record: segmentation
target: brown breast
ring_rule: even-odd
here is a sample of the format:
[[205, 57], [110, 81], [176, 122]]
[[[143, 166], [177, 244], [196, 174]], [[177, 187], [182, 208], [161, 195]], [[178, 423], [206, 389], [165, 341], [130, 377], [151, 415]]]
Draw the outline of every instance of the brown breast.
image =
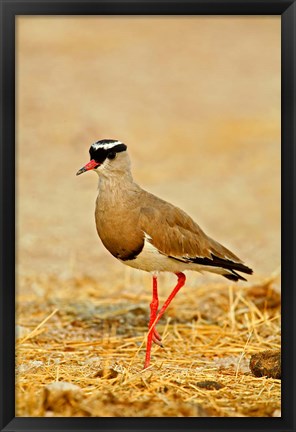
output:
[[98, 196], [95, 215], [97, 232], [107, 250], [115, 257], [122, 260], [130, 260], [135, 258], [141, 251], [144, 245], [144, 232], [139, 228], [138, 224], [140, 209], [134, 202], [129, 203], [124, 200], [119, 200], [115, 203], [109, 202], [101, 203]]

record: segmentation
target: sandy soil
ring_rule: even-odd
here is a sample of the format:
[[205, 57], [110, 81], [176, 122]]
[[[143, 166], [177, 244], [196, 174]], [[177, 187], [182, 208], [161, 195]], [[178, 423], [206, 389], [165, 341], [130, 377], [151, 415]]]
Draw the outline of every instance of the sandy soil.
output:
[[[105, 306], [115, 304], [122, 299], [134, 306], [143, 302], [147, 321], [151, 276], [125, 267], [108, 254], [97, 237], [93, 216], [97, 185], [97, 176], [91, 172], [76, 178], [75, 172], [89, 160], [88, 148], [96, 139], [115, 138], [128, 144], [135, 180], [145, 188], [187, 211], [209, 235], [229, 247], [255, 271], [248, 284], [238, 284], [235, 289], [240, 293], [271, 278], [274, 290], [279, 291], [280, 241], [280, 19], [276, 17], [159, 17], [152, 18], [122, 17], [18, 17], [17, 24], [17, 234], [18, 324], [32, 331], [57, 307], [60, 320], [49, 319], [42, 327], [44, 340], [34, 333], [30, 339], [35, 347], [22, 345], [20, 364], [36, 361], [46, 362], [45, 358], [55, 349], [49, 344], [51, 331], [58, 325], [59, 331], [65, 330], [65, 304], [74, 298], [87, 305], [86, 309], [103, 302]], [[213, 293], [222, 289], [229, 295], [229, 285], [216, 276], [188, 273], [187, 287], [175, 304], [183, 307], [185, 326], [193, 324], [189, 304], [194, 298], [195, 320], [206, 332], [207, 324], [198, 321], [200, 292], [210, 286]], [[247, 358], [253, 352], [267, 348], [264, 336], [257, 337], [255, 346], [246, 351], [247, 332], [238, 326], [235, 330], [242, 332], [236, 356], [244, 352]], [[276, 333], [275, 348], [279, 347], [279, 321], [267, 308], [263, 320], [271, 321], [269, 338]], [[19, 415], [47, 415], [28, 399], [20, 405]], [[227, 402], [222, 411], [216, 408], [216, 415], [257, 415], [249, 411], [244, 412]], [[45, 371], [31, 396], [42, 393], [45, 384], [57, 378], [52, 372]], [[174, 276], [161, 276], [161, 296], [166, 297], [174, 282]], [[114, 349], [108, 358], [127, 368], [126, 357]], [[141, 322], [141, 327], [129, 336], [137, 338], [135, 345], [144, 337], [145, 325]], [[94, 318], [93, 314], [87, 317], [86, 331], [82, 333], [80, 343], [84, 343]], [[279, 406], [279, 385], [276, 392], [273, 412], [259, 411], [259, 415], [271, 415]], [[225, 350], [219, 354], [221, 358], [233, 355], [231, 337]], [[233, 318], [226, 307], [223, 325], [233, 327]], [[164, 410], [153, 415], [178, 415], [178, 403], [169, 414]], [[116, 343], [123, 343], [126, 334], [120, 334], [116, 324]], [[184, 349], [173, 353], [176, 362], [184, 358]], [[41, 360], [37, 345], [48, 348]], [[167, 324], [172, 346], [176, 333], [170, 333], [171, 324]], [[252, 312], [252, 302], [247, 306], [246, 315]], [[173, 315], [173, 305], [164, 320]], [[210, 354], [204, 361], [210, 364], [213, 359]], [[96, 327], [97, 337], [105, 332]], [[24, 389], [20, 383], [18, 401]], [[66, 332], [64, 338], [71, 340], [71, 333]], [[161, 352], [157, 358], [161, 361], [166, 359]], [[201, 352], [196, 348], [196, 362]], [[149, 415], [144, 409], [139, 415]], [[25, 376], [26, 385], [32, 385]], [[95, 409], [89, 415], [98, 415]]]

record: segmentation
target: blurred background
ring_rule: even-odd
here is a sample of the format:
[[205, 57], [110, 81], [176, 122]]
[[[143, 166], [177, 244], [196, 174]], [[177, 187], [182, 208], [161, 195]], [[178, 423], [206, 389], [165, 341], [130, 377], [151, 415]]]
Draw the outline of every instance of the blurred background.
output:
[[[94, 209], [97, 190], [97, 175], [91, 172], [76, 178], [76, 171], [89, 161], [88, 149], [93, 141], [106, 138], [117, 139], [127, 144], [132, 163], [134, 179], [144, 188], [184, 209], [211, 236], [232, 250], [255, 271], [254, 279], [270, 275], [280, 266], [280, 17], [193, 16], [187, 17], [98, 17], [38, 17], [23, 16], [17, 18], [17, 265], [18, 275], [53, 274], [64, 277], [88, 275], [104, 282], [105, 287], [112, 289], [116, 280], [122, 279], [126, 271], [136, 274], [137, 270], [127, 270], [106, 251], [97, 236], [94, 219]], [[209, 277], [217, 280], [218, 276], [202, 276], [191, 272], [191, 280], [203, 285]]]

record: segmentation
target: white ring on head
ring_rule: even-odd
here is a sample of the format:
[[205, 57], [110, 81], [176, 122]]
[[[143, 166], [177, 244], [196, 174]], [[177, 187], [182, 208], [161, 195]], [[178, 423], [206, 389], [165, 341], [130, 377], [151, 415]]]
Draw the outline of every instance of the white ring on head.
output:
[[105, 150], [112, 148], [117, 145], [122, 144], [123, 143], [119, 141], [114, 141], [116, 142], [102, 144], [98, 143], [93, 143], [92, 146], [95, 150], [102, 148], [100, 149], [107, 149]]

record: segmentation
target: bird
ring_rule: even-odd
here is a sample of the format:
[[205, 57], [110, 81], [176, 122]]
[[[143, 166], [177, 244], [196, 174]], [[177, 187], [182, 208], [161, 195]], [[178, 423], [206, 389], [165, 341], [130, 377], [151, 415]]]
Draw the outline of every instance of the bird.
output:
[[[152, 300], [150, 304], [150, 315], [146, 345], [144, 370], [151, 364], [151, 348], [153, 342], [162, 347], [161, 336], [155, 327], [180, 289], [185, 285], [186, 277], [184, 271], [189, 270], [203, 273], [205, 271], [218, 274], [232, 281], [247, 281], [240, 273], [251, 275], [254, 271], [244, 264], [235, 254], [218, 242], [207, 235], [191, 217], [181, 209], [143, 189], [133, 180], [130, 160], [127, 149], [127, 145], [117, 139], [102, 139], [93, 143], [89, 148], [90, 161], [77, 171], [76, 176], [89, 171], [94, 171], [99, 175], [98, 191], [95, 210], [95, 218], [97, 233], [106, 249], [121, 262], [131, 267], [148, 272], [152, 275]], [[177, 277], [177, 283], [160, 309], [159, 307], [158, 290], [158, 275], [162, 272], [174, 273]]]

